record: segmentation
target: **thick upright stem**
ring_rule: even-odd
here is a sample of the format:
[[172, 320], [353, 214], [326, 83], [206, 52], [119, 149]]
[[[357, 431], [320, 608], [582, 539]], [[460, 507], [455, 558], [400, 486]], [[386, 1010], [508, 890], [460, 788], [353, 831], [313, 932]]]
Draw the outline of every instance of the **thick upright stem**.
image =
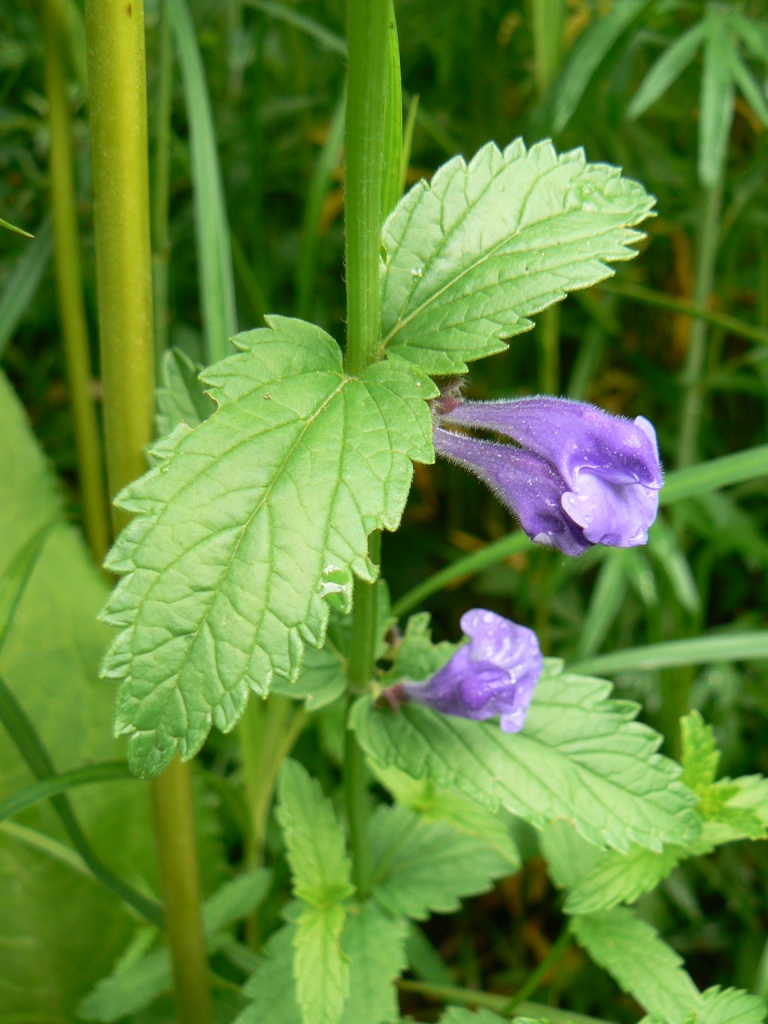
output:
[[82, 277], [71, 138], [71, 122], [66, 90], [63, 55], [66, 26], [63, 0], [45, 0], [45, 73], [51, 136], [50, 161], [51, 199], [55, 238], [55, 266], [59, 306], [77, 450], [84, 528], [93, 557], [99, 564], [103, 561], [109, 542], [106, 495], [99, 426], [91, 391], [92, 371], [82, 287]]
[[158, 46], [159, 69], [154, 134], [154, 156], [152, 170], [151, 209], [152, 268], [154, 327], [154, 345], [156, 357], [156, 366], [159, 373], [163, 355], [168, 343], [168, 268], [170, 253], [169, 218], [170, 169], [170, 128], [172, 97], [173, 61], [169, 11], [167, 3], [162, 3]]
[[[692, 323], [687, 358], [682, 380], [685, 391], [681, 412], [680, 428], [676, 463], [679, 468], [692, 464], [697, 458], [698, 437], [704, 398], [702, 379], [706, 356], [706, 345], [708, 326], [705, 320], [697, 318]], [[705, 191], [696, 265], [694, 304], [699, 307], [705, 307], [712, 292], [717, 254], [723, 186], [722, 175], [717, 183]]]
[[[87, 0], [85, 9], [88, 56], [99, 322], [108, 476], [112, 495], [145, 471], [145, 451], [152, 438], [154, 383], [147, 137], [146, 81], [143, 1]], [[153, 783], [158, 862], [179, 1018], [187, 1024], [210, 1024], [210, 1002], [207, 961], [202, 928], [189, 766], [176, 762]], [[116, 530], [126, 525], [127, 513], [114, 509], [113, 522]]]
[[387, 72], [389, 0], [348, 0], [348, 40], [349, 52], [346, 131], [345, 249], [347, 285], [347, 337], [346, 366], [348, 374], [357, 374], [378, 357], [380, 337], [379, 259], [383, 170], [384, 118]]

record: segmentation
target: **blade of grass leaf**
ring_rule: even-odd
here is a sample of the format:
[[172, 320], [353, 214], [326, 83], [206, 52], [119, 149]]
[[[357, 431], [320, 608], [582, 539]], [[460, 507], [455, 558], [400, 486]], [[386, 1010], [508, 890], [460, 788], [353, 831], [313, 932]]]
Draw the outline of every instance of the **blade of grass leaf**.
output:
[[49, 535], [56, 524], [52, 520], [36, 531], [17, 553], [0, 578], [0, 648], [1, 650], [11, 626], [17, 608], [41, 551]]
[[0, 299], [0, 357], [1, 359], [19, 323], [36, 293], [51, 258], [53, 250], [53, 233], [50, 219], [46, 218], [37, 230], [33, 242], [26, 248], [9, 277]]
[[129, 779], [135, 782], [135, 778], [129, 770], [126, 762], [105, 762], [100, 764], [89, 765], [58, 775], [51, 776], [17, 793], [0, 803], [0, 822], [41, 801], [52, 797], [76, 787], [93, 783], [123, 779]]
[[346, 58], [347, 52], [347, 46], [345, 40], [316, 21], [281, 4], [267, 0], [243, 0], [243, 4], [254, 8], [276, 19], [291, 25], [313, 38], [325, 49]]
[[192, 19], [185, 0], [167, 0], [180, 66], [189, 125], [191, 169], [194, 198], [201, 299], [204, 326], [206, 363], [213, 363], [232, 353], [227, 340], [237, 332], [237, 322], [229, 229], [212, 113], [203, 64]]
[[768, 658], [768, 632], [753, 632], [712, 635], [648, 645], [605, 654], [575, 662], [568, 666], [569, 670], [581, 674], [611, 675], [631, 671], [647, 671], [665, 668], [728, 661], [740, 661], [761, 660]]
[[[162, 908], [154, 901], [135, 890], [112, 873], [96, 854], [81, 827], [67, 796], [61, 793], [50, 796], [51, 803], [79, 854], [93, 876], [109, 888], [152, 923], [162, 926], [163, 922]], [[0, 718], [14, 744], [34, 775], [42, 781], [56, 776], [56, 771], [44, 745], [32, 723], [8, 686], [0, 677]]]

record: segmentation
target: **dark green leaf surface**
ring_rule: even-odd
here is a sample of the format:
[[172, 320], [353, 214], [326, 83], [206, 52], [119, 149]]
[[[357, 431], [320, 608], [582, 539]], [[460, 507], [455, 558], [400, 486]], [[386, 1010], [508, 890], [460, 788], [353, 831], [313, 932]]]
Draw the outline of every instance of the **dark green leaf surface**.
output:
[[194, 431], [182, 425], [153, 450], [162, 463], [119, 495], [120, 505], [137, 516], [119, 538], [107, 561], [111, 569], [126, 574], [107, 605], [105, 618], [122, 629], [103, 665], [104, 674], [121, 679], [116, 729], [129, 737], [129, 762], [138, 774], [156, 775], [178, 751], [187, 759], [199, 749], [213, 724], [227, 732], [238, 721], [251, 690], [265, 695], [275, 674], [293, 680], [299, 671], [305, 642], [322, 645], [328, 618], [328, 599], [348, 606], [353, 576], [372, 581], [376, 572], [367, 555], [367, 535], [376, 528], [395, 529], [400, 519], [412, 476], [411, 460], [432, 461], [430, 414], [424, 399], [435, 393], [430, 381], [401, 361], [373, 364], [360, 379], [345, 377], [339, 348], [323, 330], [303, 322], [275, 317], [268, 328], [238, 336], [240, 352], [206, 371], [205, 377], [220, 408]]
[[420, 182], [404, 198], [383, 227], [386, 256], [383, 269], [382, 318], [383, 344], [389, 351], [433, 374], [463, 373], [467, 362], [505, 350], [504, 340], [532, 328], [530, 317], [565, 297], [569, 291], [590, 286], [612, 275], [607, 263], [634, 257], [633, 243], [643, 236], [631, 228], [649, 216], [654, 201], [638, 183], [622, 178], [619, 169], [603, 164], [588, 164], [581, 149], [558, 155], [548, 141], [527, 149], [519, 138], [502, 152], [492, 142], [483, 147], [468, 164], [458, 156], [440, 168], [430, 183]]
[[626, 850], [633, 842], [659, 851], [665, 842], [683, 841], [698, 834], [698, 820], [691, 806], [694, 797], [679, 781], [679, 766], [656, 753], [661, 737], [634, 719], [638, 707], [625, 701], [607, 700], [611, 685], [601, 680], [559, 673], [557, 663], [549, 662], [539, 683], [522, 733], [505, 735], [494, 722], [475, 722], [438, 714], [416, 704], [406, 704], [398, 713], [373, 707], [370, 698], [361, 698], [353, 709], [352, 724], [367, 755], [380, 766], [395, 765], [415, 778], [430, 777], [493, 808], [500, 804], [540, 828], [561, 817], [570, 821], [583, 836], [595, 844]]

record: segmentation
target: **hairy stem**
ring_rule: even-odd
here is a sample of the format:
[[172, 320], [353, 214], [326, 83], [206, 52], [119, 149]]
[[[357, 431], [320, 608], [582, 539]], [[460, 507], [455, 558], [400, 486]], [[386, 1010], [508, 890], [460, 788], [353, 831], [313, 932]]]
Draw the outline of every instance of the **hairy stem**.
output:
[[389, 0], [348, 0], [348, 45], [349, 49], [346, 129], [345, 246], [347, 289], [347, 335], [346, 368], [350, 375], [358, 374], [378, 357], [380, 341], [379, 257], [385, 126], [384, 114], [387, 80]]
[[82, 277], [71, 138], [71, 121], [66, 89], [63, 54], [66, 31], [64, 0], [45, 0], [45, 75], [51, 137], [50, 150], [51, 201], [55, 240], [55, 267], [58, 297], [70, 397], [73, 415], [85, 533], [94, 559], [100, 564], [104, 559], [109, 543], [106, 494], [99, 427], [92, 395], [92, 370], [82, 286]]
[[[111, 0], [87, 0], [85, 9], [88, 61], [100, 344], [104, 393], [104, 411], [108, 476], [112, 495], [145, 471], [145, 450], [151, 441], [154, 400], [154, 354], [153, 347], [144, 16], [142, 0], [116, 4]], [[174, 990], [179, 1018], [187, 1024], [210, 1024], [208, 969], [202, 926], [191, 787], [190, 767], [175, 761], [153, 784], [157, 855], [174, 978]], [[113, 521], [116, 532], [126, 524], [128, 515], [114, 508]]]

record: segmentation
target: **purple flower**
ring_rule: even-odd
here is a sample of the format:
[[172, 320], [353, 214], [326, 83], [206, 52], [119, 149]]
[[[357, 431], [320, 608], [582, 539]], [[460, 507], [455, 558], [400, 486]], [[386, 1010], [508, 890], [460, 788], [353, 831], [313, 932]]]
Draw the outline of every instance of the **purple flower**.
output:
[[465, 402], [451, 398], [436, 405], [437, 423], [494, 431], [513, 439], [519, 446], [480, 440], [435, 426], [434, 439], [436, 452], [472, 471], [489, 486], [519, 519], [530, 539], [576, 556], [597, 543], [624, 548], [647, 543], [647, 530], [656, 518], [659, 492], [663, 484], [654, 428], [646, 418], [629, 419], [611, 415], [591, 405], [550, 397], [537, 397], [497, 402]]
[[471, 641], [457, 650], [446, 664], [424, 683], [403, 683], [396, 687], [407, 697], [445, 714], [476, 720], [486, 719], [499, 714], [501, 729], [507, 732], [516, 732], [521, 729], [537, 682], [542, 670], [542, 658], [537, 638], [534, 632], [490, 611], [473, 608], [462, 616], [461, 626]]

